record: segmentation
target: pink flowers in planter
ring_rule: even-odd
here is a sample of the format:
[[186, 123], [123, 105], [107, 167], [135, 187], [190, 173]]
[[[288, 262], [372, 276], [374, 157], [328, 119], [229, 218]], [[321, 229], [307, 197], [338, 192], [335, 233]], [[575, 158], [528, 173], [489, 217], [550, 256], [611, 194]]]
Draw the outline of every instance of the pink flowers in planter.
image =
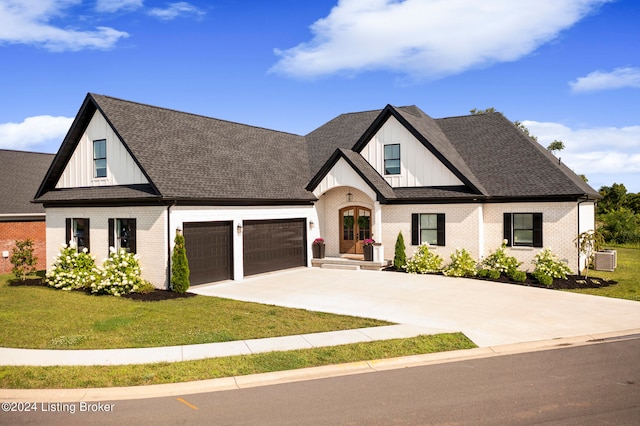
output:
[[370, 246], [374, 244], [375, 242], [375, 240], [368, 238], [369, 239], [364, 239], [362, 243], [365, 246]]
[[324, 239], [322, 238], [317, 238], [313, 241], [313, 245], [321, 245], [325, 243]]

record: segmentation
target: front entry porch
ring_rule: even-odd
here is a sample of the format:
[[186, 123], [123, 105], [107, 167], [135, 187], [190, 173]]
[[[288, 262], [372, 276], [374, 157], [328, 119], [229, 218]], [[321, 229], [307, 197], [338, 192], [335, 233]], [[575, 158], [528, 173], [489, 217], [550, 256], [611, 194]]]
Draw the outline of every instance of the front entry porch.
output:
[[314, 267], [355, 270], [382, 270], [391, 265], [390, 261], [382, 259], [383, 260], [365, 261], [363, 255], [348, 255], [348, 257], [327, 257], [320, 259], [313, 258], [310, 264]]

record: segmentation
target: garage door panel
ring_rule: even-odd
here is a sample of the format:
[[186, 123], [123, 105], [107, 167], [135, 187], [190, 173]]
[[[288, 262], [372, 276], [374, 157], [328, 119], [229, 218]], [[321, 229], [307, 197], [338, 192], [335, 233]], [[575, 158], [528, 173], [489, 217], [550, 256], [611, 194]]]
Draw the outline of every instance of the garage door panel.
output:
[[184, 223], [185, 246], [190, 270], [190, 283], [194, 285], [224, 280], [233, 278], [232, 237], [232, 222], [190, 222]]
[[296, 219], [253, 221], [245, 221], [243, 225], [244, 267], [245, 276], [300, 266], [306, 266], [306, 219]]

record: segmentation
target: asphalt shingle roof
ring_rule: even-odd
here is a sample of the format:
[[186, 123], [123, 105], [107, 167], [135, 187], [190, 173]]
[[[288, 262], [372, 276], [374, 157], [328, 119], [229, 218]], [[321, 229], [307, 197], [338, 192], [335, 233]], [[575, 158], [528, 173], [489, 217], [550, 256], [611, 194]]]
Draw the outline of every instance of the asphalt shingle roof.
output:
[[42, 205], [30, 203], [36, 193], [41, 182], [55, 155], [50, 154], [0, 149], [0, 215], [39, 214], [44, 215], [45, 211]]
[[[433, 119], [415, 106], [401, 107], [388, 106], [380, 110], [342, 114], [305, 136], [295, 135], [132, 102], [89, 93], [40, 188], [38, 201], [60, 202], [68, 200], [127, 199], [152, 199], [187, 200], [221, 204], [230, 203], [309, 202], [315, 200], [312, 192], [314, 185], [339, 157], [345, 158], [378, 194], [380, 201], [414, 201], [480, 199], [598, 196], [596, 192], [540, 145], [525, 135], [500, 113]], [[116, 132], [151, 183], [150, 186], [108, 189], [54, 190], [55, 184], [95, 110], [100, 110]], [[391, 188], [384, 179], [358, 152], [392, 114], [403, 124], [454, 173], [466, 184], [462, 187], [416, 188]]]

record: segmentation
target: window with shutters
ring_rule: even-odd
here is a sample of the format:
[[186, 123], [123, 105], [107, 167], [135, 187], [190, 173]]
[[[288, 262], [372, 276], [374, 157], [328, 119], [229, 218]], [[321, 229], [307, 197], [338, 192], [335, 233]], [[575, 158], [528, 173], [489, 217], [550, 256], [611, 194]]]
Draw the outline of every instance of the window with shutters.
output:
[[504, 213], [504, 238], [509, 246], [536, 247], [542, 247], [543, 243], [542, 232], [543, 228], [542, 223], [542, 213]]
[[75, 245], [78, 252], [82, 252], [85, 248], [90, 252], [90, 235], [89, 218], [68, 218], [65, 220], [66, 230], [66, 239], [65, 243], [69, 243]]
[[416, 213], [412, 215], [412, 245], [418, 245], [426, 243], [432, 245], [441, 246], [445, 246], [445, 215], [441, 213], [434, 214], [432, 213]]
[[109, 229], [109, 247], [113, 247], [117, 250], [124, 249], [128, 252], [136, 253], [136, 219], [128, 218], [118, 218], [114, 219], [109, 219], [108, 227]]

